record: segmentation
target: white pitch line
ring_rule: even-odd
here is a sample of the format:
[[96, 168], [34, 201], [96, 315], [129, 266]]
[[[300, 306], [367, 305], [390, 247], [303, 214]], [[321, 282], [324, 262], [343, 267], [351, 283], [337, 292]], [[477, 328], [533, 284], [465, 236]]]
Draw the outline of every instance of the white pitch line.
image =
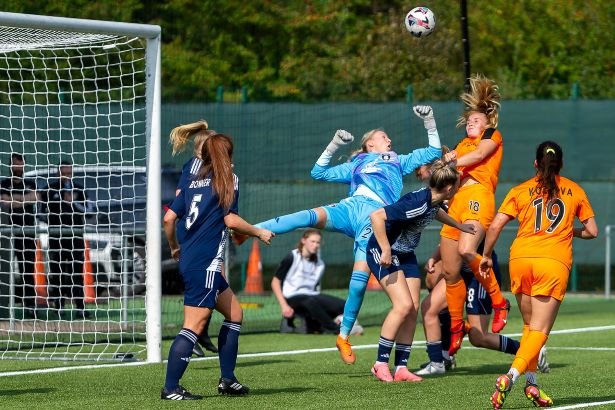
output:
[[577, 404], [559, 407], [553, 407], [556, 409], [563, 410], [574, 409], [591, 407], [610, 404], [614, 404], [615, 400], [609, 400], [611, 401], [594, 402]]
[[[0, 373], [0, 377], [4, 377], [62, 372], [74, 370], [84, 370], [130, 366], [140, 366], [152, 364], [147, 362], [131, 362], [127, 363], [118, 363], [78, 366], [70, 366], [51, 368], [6, 372]], [[238, 354], [238, 358], [247, 358], [277, 356], [283, 356], [303, 354], [329, 352], [336, 351], [338, 348], [329, 348], [306, 349], [298, 350]], [[615, 329], [615, 324], [608, 326], [603, 326], [569, 329], [556, 330], [551, 332], [551, 335], [558, 334], [581, 333]], [[589, 348], [565, 348], [551, 347], [548, 349], [587, 350], [603, 350], [607, 351], [615, 349], [603, 347]], [[364, 345], [353, 345], [353, 350], [373, 349], [379, 346], [376, 344], [368, 344]], [[194, 358], [190, 361], [199, 361], [218, 360], [217, 356], [200, 358]], [[419, 346], [425, 345], [426, 341], [413, 341], [413, 345]], [[520, 334], [508, 334], [505, 336], [520, 336]], [[167, 363], [166, 359], [163, 363]]]

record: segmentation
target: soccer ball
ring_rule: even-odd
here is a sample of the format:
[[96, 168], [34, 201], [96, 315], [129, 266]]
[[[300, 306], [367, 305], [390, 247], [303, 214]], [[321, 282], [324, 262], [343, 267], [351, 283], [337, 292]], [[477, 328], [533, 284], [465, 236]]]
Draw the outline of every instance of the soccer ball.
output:
[[431, 34], [435, 27], [436, 23], [435, 17], [432, 11], [426, 7], [415, 7], [406, 14], [405, 23], [406, 28], [411, 35], [418, 38], [427, 36]]

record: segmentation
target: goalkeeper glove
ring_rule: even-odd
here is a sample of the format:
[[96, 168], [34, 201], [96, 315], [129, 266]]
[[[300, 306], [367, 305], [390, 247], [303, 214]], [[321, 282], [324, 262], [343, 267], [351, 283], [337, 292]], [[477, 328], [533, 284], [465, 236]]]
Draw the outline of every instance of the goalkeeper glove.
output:
[[431, 106], [420, 105], [415, 107], [414, 105], [413, 110], [416, 115], [423, 120], [425, 129], [429, 130], [431, 129], [435, 129], [436, 125], [433, 113], [433, 110]]
[[353, 142], [354, 138], [350, 133], [344, 130], [337, 130], [334, 136], [331, 141], [328, 145], [326, 149], [330, 154], [334, 154], [341, 146], [347, 145]]

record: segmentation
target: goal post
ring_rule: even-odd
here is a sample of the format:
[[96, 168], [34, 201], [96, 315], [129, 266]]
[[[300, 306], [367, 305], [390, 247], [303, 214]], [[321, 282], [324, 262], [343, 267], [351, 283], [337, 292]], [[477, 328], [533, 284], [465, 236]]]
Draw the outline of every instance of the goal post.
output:
[[[0, 357], [8, 359], [115, 360], [134, 359], [161, 362], [161, 195], [160, 190], [161, 148], [160, 125], [161, 50], [159, 26], [0, 12], [0, 129], [0, 267]], [[66, 224], [64, 203], [69, 207], [73, 224]], [[67, 165], [74, 176], [67, 186], [64, 176]], [[23, 175], [16, 175], [21, 160]], [[27, 195], [36, 191], [35, 201]]]

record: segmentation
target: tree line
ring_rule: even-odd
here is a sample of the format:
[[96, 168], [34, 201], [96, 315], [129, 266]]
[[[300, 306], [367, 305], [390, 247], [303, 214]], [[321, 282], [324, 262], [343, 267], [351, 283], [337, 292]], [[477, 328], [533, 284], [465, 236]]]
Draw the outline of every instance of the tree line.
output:
[[[162, 26], [163, 101], [215, 101], [218, 86], [224, 86], [226, 90], [244, 89], [250, 101], [293, 101], [304, 102], [327, 101], [400, 101], [406, 98], [407, 88], [411, 84], [414, 98], [421, 100], [454, 100], [463, 91], [464, 75], [460, 21], [460, 0], [426, 0], [421, 3], [434, 10], [438, 25], [431, 37], [414, 39], [404, 30], [403, 17], [414, 4], [403, 1], [355, 0], [252, 0], [248, 1], [226, 0], [74, 0], [70, 1], [0, 0], [0, 10], [33, 14], [155, 24]], [[615, 97], [615, 32], [610, 24], [615, 18], [615, 2], [608, 0], [516, 0], [495, 0], [489, 1], [467, 0], [472, 72], [481, 72], [497, 81], [505, 99], [567, 99], [577, 84], [581, 99], [606, 99]]]

